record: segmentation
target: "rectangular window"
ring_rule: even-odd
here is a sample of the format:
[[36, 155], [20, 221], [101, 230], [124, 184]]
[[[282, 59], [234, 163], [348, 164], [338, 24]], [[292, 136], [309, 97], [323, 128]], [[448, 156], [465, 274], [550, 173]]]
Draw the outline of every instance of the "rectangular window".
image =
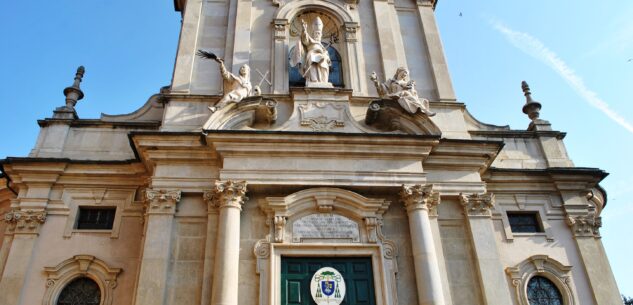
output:
[[111, 230], [113, 226], [116, 209], [116, 207], [110, 207], [104, 208], [98, 207], [79, 207], [79, 213], [77, 223], [77, 229], [90, 230]]
[[535, 233], [544, 232], [538, 216], [538, 212], [507, 212], [508, 219], [513, 233]]

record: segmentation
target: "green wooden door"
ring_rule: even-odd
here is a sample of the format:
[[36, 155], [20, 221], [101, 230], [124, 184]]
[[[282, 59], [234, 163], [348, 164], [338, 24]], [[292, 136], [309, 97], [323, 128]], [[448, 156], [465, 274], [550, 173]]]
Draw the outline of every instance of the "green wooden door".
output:
[[310, 294], [310, 282], [315, 272], [322, 267], [333, 267], [341, 273], [345, 281], [347, 291], [342, 305], [375, 305], [373, 277], [372, 271], [371, 258], [367, 257], [353, 258], [317, 258], [295, 257], [282, 257], [281, 293], [282, 299], [281, 305], [314, 305], [315, 303]]

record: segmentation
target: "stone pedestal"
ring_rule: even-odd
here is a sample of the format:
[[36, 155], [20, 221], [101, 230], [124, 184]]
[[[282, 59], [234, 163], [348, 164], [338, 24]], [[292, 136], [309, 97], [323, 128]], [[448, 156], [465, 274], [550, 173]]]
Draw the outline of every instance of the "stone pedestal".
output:
[[419, 305], [444, 305], [445, 303], [442, 285], [442, 279], [440, 275], [434, 240], [433, 240], [431, 224], [429, 217], [429, 209], [439, 203], [439, 193], [432, 191], [432, 186], [411, 185], [413, 186], [404, 186], [400, 194], [408, 214], [413, 258], [414, 262]]
[[241, 207], [245, 200], [246, 186], [246, 181], [238, 182], [228, 181], [226, 182], [217, 182], [213, 194], [212, 200], [219, 210], [218, 223], [218, 234], [216, 242], [215, 261], [215, 271], [213, 274], [211, 305], [238, 305], [238, 289], [240, 238], [240, 221]]

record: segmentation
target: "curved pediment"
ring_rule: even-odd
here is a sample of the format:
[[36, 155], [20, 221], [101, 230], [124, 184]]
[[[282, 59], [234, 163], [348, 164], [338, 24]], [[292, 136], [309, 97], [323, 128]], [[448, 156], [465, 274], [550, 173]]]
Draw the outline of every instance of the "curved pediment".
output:
[[391, 100], [372, 100], [351, 97], [351, 90], [337, 89], [294, 88], [290, 97], [276, 96], [254, 96], [248, 97], [237, 103], [232, 103], [212, 113], [204, 125], [203, 130], [254, 130], [308, 132], [330, 132], [372, 134], [382, 134], [386, 133], [440, 136], [442, 131], [431, 120], [432, 113], [417, 112], [412, 114], [403, 109], [397, 101]]

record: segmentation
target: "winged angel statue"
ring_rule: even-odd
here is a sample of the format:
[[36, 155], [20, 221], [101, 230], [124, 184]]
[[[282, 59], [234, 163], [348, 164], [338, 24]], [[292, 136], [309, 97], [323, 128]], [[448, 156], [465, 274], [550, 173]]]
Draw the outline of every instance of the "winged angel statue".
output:
[[223, 59], [218, 57], [214, 54], [203, 50], [198, 50], [196, 54], [200, 57], [213, 60], [220, 64], [220, 71], [224, 81], [224, 95], [221, 100], [214, 105], [209, 107], [212, 113], [231, 103], [237, 103], [246, 97], [259, 94], [260, 90], [258, 86], [253, 87], [250, 81], [250, 67], [246, 64], [240, 67], [239, 71], [239, 75], [236, 75], [227, 71]]
[[290, 66], [295, 66], [300, 65], [300, 71], [302, 75], [306, 80], [306, 87], [333, 87], [329, 80], [329, 70], [332, 63], [326, 47], [321, 42], [323, 31], [323, 23], [320, 17], [317, 16], [312, 23], [312, 34], [308, 34], [308, 27], [306, 22], [302, 19], [302, 31], [300, 40], [297, 41], [297, 45], [292, 50], [290, 56]]

